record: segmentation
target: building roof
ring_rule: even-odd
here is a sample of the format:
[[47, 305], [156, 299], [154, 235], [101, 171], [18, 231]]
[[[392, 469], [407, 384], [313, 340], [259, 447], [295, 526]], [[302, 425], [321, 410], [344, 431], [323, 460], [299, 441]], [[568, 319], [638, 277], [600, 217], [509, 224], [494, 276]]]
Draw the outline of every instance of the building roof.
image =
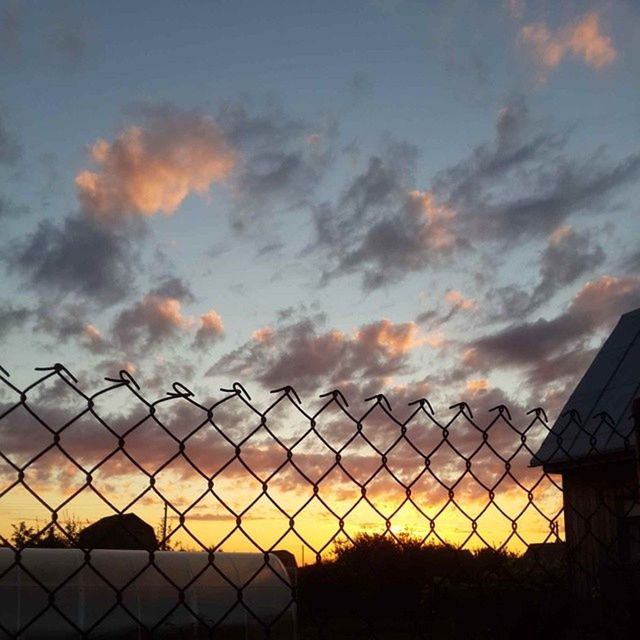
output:
[[583, 462], [588, 459], [597, 459], [603, 455], [620, 454], [636, 446], [632, 410], [633, 399], [640, 397], [640, 308], [623, 315], [569, 398], [558, 418], [532, 461], [532, 465], [565, 465], [572, 462]]

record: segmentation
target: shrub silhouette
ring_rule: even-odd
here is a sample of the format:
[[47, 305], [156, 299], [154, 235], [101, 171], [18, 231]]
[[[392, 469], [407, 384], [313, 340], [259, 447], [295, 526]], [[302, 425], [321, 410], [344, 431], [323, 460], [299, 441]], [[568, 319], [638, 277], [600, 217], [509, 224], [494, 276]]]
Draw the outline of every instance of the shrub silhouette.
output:
[[[384, 638], [406, 637], [399, 630], [429, 629], [436, 637], [451, 637], [450, 633], [472, 633], [473, 637], [503, 637], [497, 630], [518, 628], [520, 620], [527, 616], [531, 629], [531, 611], [541, 609], [552, 620], [563, 603], [558, 591], [558, 577], [531, 570], [531, 566], [513, 553], [486, 548], [474, 551], [456, 548], [446, 544], [425, 544], [419, 539], [404, 533], [395, 537], [388, 534], [371, 534], [361, 533], [352, 540], [336, 542], [331, 560], [301, 568], [299, 572], [299, 602], [301, 618], [313, 627], [332, 619], [336, 626], [326, 630], [327, 637], [358, 637], [363, 623], [375, 626], [378, 631], [385, 628]], [[529, 637], [522, 630], [521, 637]]]

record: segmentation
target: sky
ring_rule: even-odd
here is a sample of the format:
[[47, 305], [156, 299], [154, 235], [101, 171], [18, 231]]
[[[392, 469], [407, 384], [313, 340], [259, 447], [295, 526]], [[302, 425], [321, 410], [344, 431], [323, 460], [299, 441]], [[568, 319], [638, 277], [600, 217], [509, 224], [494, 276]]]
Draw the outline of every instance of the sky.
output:
[[450, 415], [449, 406], [464, 399], [484, 417], [491, 407], [505, 402], [519, 417], [541, 405], [553, 419], [621, 314], [640, 306], [640, 186], [640, 8], [636, 2], [415, 2], [408, 0], [293, 2], [8, 2], [0, 3], [0, 270], [0, 363], [19, 387], [35, 380], [34, 368], [62, 362], [89, 391], [126, 369], [150, 399], [164, 395], [176, 379], [204, 400], [239, 380], [259, 404], [274, 399], [268, 391], [292, 384], [305, 403], [318, 403], [318, 394], [339, 387], [356, 409], [372, 394], [384, 393], [398, 412], [406, 416], [410, 399], [428, 397], [440, 416]]

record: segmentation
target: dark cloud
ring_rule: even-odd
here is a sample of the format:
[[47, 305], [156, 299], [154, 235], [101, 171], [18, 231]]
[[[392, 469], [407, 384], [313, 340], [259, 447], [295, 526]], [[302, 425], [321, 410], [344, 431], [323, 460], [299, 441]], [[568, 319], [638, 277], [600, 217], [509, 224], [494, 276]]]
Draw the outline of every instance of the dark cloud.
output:
[[253, 219], [276, 208], [287, 210], [303, 203], [313, 192], [328, 169], [332, 153], [331, 140], [335, 132], [335, 123], [312, 123], [293, 118], [281, 109], [271, 108], [259, 112], [248, 109], [243, 103], [226, 103], [218, 114], [217, 120], [227, 139], [242, 154], [232, 180], [236, 207], [233, 225], [241, 230]]
[[373, 93], [374, 85], [370, 76], [363, 72], [357, 72], [347, 81], [347, 87], [355, 101], [361, 101], [371, 97]]
[[526, 237], [538, 236], [550, 233], [572, 215], [584, 212], [600, 212], [606, 209], [612, 195], [640, 176], [640, 154], [632, 154], [618, 162], [611, 162], [600, 149], [583, 161], [570, 158], [567, 151], [567, 138], [541, 129], [540, 125], [532, 121], [523, 100], [519, 99], [512, 102], [499, 112], [494, 143], [477, 146], [469, 157], [440, 173], [434, 183], [434, 192], [456, 210], [465, 224], [466, 237], [494, 240], [504, 244]]
[[[640, 154], [633, 154], [618, 161], [609, 160], [601, 148], [585, 160], [572, 159], [568, 149], [568, 136], [558, 134], [531, 118], [523, 97], [510, 101], [498, 114], [493, 141], [477, 145], [466, 158], [436, 175], [430, 190], [419, 191], [413, 186], [417, 151], [412, 145], [392, 144], [382, 154], [372, 157], [363, 171], [351, 179], [335, 203], [326, 202], [314, 205], [315, 236], [312, 248], [322, 253], [329, 265], [323, 268], [323, 281], [342, 274], [359, 273], [365, 290], [401, 280], [407, 273], [422, 271], [488, 243], [494, 243], [506, 252], [522, 240], [529, 242], [554, 232], [570, 218], [579, 214], [596, 214], [607, 210], [613, 197], [640, 175]], [[529, 298], [513, 286], [499, 291], [517, 309], [536, 308], [544, 298], [572, 283], [604, 260], [604, 252], [583, 232], [566, 235], [557, 249], [548, 248], [542, 258], [540, 286]]]
[[363, 288], [369, 290], [401, 279], [408, 272], [419, 271], [451, 255], [461, 242], [455, 235], [454, 220], [456, 214], [443, 203], [437, 202], [432, 193], [413, 190], [415, 167], [418, 155], [418, 149], [410, 143], [387, 140], [383, 154], [370, 157], [365, 169], [347, 184], [336, 205], [325, 203], [316, 206], [314, 211], [315, 239], [313, 249], [327, 253], [331, 264], [323, 272], [324, 281], [336, 276], [356, 272], [363, 274]]
[[566, 225], [555, 230], [551, 235], [547, 244], [540, 257], [540, 282], [533, 291], [531, 305], [536, 306], [550, 298], [556, 291], [575, 282], [584, 275], [592, 271], [604, 262], [605, 254], [601, 246], [593, 241], [592, 235], [589, 231], [577, 232]]
[[21, 153], [21, 148], [15, 135], [9, 129], [2, 111], [0, 111], [0, 165], [14, 165], [20, 157]]
[[623, 258], [622, 263], [622, 268], [624, 272], [632, 275], [636, 275], [640, 273], [640, 250], [636, 250], [629, 255]]
[[16, 0], [9, 0], [5, 4], [0, 17], [0, 51], [13, 55], [19, 51], [20, 45], [19, 38], [22, 20], [22, 13], [19, 4]]
[[[395, 162], [401, 155], [402, 151], [406, 150], [410, 151], [411, 156], [415, 157], [416, 153], [415, 149], [407, 147], [403, 149], [394, 150], [387, 162], [377, 156], [370, 157], [366, 171], [356, 176], [342, 196], [340, 202], [340, 208], [348, 213], [356, 223], [361, 221], [372, 207], [388, 207], [404, 191], [405, 179]], [[405, 159], [405, 164], [411, 163], [413, 159]]]
[[57, 305], [53, 308], [43, 306], [38, 309], [36, 326], [36, 330], [47, 334], [57, 342], [66, 342], [70, 339], [74, 339], [82, 335], [88, 323], [87, 318], [88, 310], [85, 305], [76, 303], [77, 304]]
[[483, 195], [485, 186], [490, 185], [513, 170], [521, 168], [532, 162], [539, 162], [549, 158], [552, 153], [560, 149], [564, 143], [564, 139], [548, 132], [536, 133], [532, 134], [529, 112], [524, 100], [520, 98], [512, 101], [499, 112], [496, 124], [495, 138], [493, 143], [484, 143], [474, 148], [469, 157], [439, 173], [434, 182], [434, 192], [445, 195], [451, 205], [473, 207]]
[[565, 160], [540, 170], [540, 174], [537, 178], [538, 190], [523, 196], [480, 204], [476, 212], [478, 224], [471, 224], [472, 230], [485, 237], [489, 236], [501, 238], [505, 241], [513, 241], [526, 235], [542, 235], [550, 232], [572, 215], [581, 212], [600, 212], [606, 210], [611, 196], [620, 188], [634, 181], [640, 174], [640, 154], [634, 154], [616, 163], [603, 163], [597, 154], [584, 162]]
[[186, 283], [181, 277], [166, 277], [161, 283], [150, 291], [150, 295], [173, 298], [183, 302], [195, 302], [195, 297], [188, 283]]
[[16, 306], [5, 300], [0, 306], [0, 337], [4, 337], [10, 332], [14, 330], [22, 330], [26, 322], [32, 318], [33, 310], [23, 306]]
[[[87, 31], [87, 23], [81, 3], [58, 2], [40, 3], [29, 5], [12, 0], [7, 0], [0, 15], [0, 52], [12, 61], [25, 65], [58, 69], [65, 72], [75, 69], [86, 56], [88, 50], [90, 37]], [[40, 28], [35, 38], [26, 37], [26, 29]]]
[[90, 310], [86, 304], [78, 302], [74, 303], [40, 306], [37, 311], [35, 329], [41, 334], [47, 336], [57, 344], [75, 341], [91, 352], [99, 354], [108, 351], [109, 345], [100, 332], [89, 320]]
[[504, 329], [473, 341], [468, 344], [474, 365], [480, 368], [490, 369], [500, 366], [530, 367], [543, 360], [568, 353], [598, 330], [611, 323], [612, 319], [640, 306], [640, 277], [617, 278], [609, 276], [604, 276], [596, 280], [587, 282], [574, 298], [566, 311], [549, 320], [541, 318], [536, 321], [510, 325]]
[[434, 309], [419, 313], [415, 320], [419, 324], [428, 324], [432, 322], [437, 321], [439, 317], [439, 312]]
[[284, 247], [284, 242], [277, 241], [266, 244], [259, 249], [257, 255], [259, 257], [274, 254], [280, 252]]
[[447, 206], [437, 203], [429, 192], [414, 192], [408, 194], [404, 203], [395, 214], [384, 216], [369, 226], [359, 236], [350, 238], [353, 249], [344, 249], [334, 270], [325, 273], [325, 278], [357, 271], [363, 273], [362, 286], [366, 291], [401, 280], [407, 273], [420, 271], [428, 266], [440, 263], [454, 253], [464, 242], [455, 235], [454, 221], [455, 215]]
[[88, 44], [85, 36], [80, 26], [67, 23], [68, 24], [59, 24], [53, 31], [50, 37], [50, 45], [52, 50], [60, 57], [61, 61], [71, 68], [75, 68], [86, 56], [88, 48]]
[[488, 293], [501, 309], [493, 319], [511, 318], [515, 316], [524, 316], [532, 312], [548, 301], [552, 296], [565, 287], [576, 282], [583, 276], [593, 271], [605, 261], [605, 253], [601, 245], [594, 241], [592, 231], [577, 231], [566, 225], [562, 225], [549, 236], [546, 247], [540, 252], [539, 263], [539, 279], [531, 293], [513, 285], [496, 289]]
[[132, 226], [116, 231], [106, 228], [96, 221], [79, 214], [70, 214], [60, 224], [42, 220], [33, 232], [17, 245], [3, 248], [2, 257], [10, 270], [23, 275], [32, 286], [43, 293], [64, 298], [70, 295], [94, 301], [100, 305], [107, 305], [120, 300], [131, 291], [136, 263], [135, 245], [141, 238], [141, 229]]
[[115, 343], [126, 350], [155, 347], [172, 338], [176, 337], [184, 330], [188, 329], [191, 323], [190, 319], [184, 316], [182, 312], [180, 301], [176, 298], [149, 293], [140, 300], [125, 308], [118, 314], [113, 323], [111, 334]]
[[372, 223], [381, 220], [385, 214], [395, 211], [402, 204], [413, 185], [418, 148], [408, 142], [387, 140], [381, 154], [370, 157], [366, 167], [361, 173], [355, 175], [346, 186], [335, 206], [325, 203], [315, 206], [314, 216], [316, 235], [316, 246], [332, 249], [337, 252], [343, 252], [344, 248], [353, 245], [353, 240], [362, 234], [362, 230]]
[[267, 327], [254, 333], [253, 339], [219, 359], [208, 371], [206, 375], [230, 375], [257, 380], [267, 389], [293, 384], [301, 390], [314, 390], [323, 389], [327, 386], [348, 383], [361, 379], [379, 389], [385, 377], [405, 372], [409, 369], [409, 355], [411, 350], [422, 344], [417, 325], [413, 323], [395, 324], [385, 319], [361, 326], [352, 336], [336, 330], [322, 332], [313, 320], [305, 319], [274, 329]]

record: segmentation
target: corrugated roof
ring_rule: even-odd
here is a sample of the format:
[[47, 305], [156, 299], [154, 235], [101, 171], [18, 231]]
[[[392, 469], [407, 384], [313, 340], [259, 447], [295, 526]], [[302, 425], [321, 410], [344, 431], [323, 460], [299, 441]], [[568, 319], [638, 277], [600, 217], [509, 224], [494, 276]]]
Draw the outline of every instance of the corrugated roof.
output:
[[640, 308], [623, 315], [573, 392], [533, 460], [532, 465], [578, 461], [602, 455], [622, 452], [635, 445], [634, 425], [631, 415], [633, 400], [640, 396]]

